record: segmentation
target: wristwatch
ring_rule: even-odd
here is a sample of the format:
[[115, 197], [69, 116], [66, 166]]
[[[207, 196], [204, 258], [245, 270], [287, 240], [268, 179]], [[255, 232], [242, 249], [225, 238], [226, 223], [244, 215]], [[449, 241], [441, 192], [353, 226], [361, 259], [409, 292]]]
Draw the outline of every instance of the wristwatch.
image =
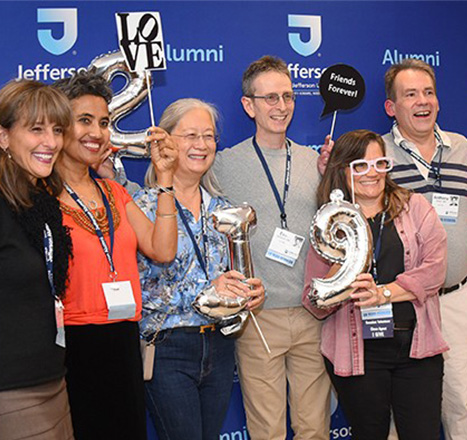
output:
[[385, 300], [385, 304], [389, 303], [391, 301], [392, 293], [387, 287], [388, 286], [383, 285], [382, 288], [382, 293], [386, 301]]

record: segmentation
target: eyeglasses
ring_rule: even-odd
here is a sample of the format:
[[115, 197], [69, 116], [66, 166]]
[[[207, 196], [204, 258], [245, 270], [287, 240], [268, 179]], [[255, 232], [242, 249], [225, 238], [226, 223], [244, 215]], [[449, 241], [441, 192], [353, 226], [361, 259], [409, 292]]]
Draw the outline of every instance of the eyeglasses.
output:
[[267, 104], [271, 106], [272, 106], [276, 105], [279, 101], [282, 96], [282, 98], [285, 104], [290, 104], [295, 101], [296, 97], [296, 95], [292, 92], [287, 92], [281, 95], [280, 95], [276, 93], [271, 93], [263, 96], [253, 95], [245, 95], [250, 98], [260, 99], [264, 99]]
[[181, 135], [175, 134], [171, 134], [171, 136], [180, 137], [184, 139], [187, 143], [193, 144], [199, 140], [199, 138], [203, 140], [205, 144], [210, 145], [216, 144], [218, 141], [218, 136], [213, 134], [204, 134], [188, 133], [190, 134]]
[[393, 159], [388, 157], [382, 157], [371, 160], [361, 159], [352, 161], [349, 165], [353, 175], [363, 175], [367, 174], [370, 170], [372, 166], [378, 173], [382, 173], [389, 172], [393, 167]]

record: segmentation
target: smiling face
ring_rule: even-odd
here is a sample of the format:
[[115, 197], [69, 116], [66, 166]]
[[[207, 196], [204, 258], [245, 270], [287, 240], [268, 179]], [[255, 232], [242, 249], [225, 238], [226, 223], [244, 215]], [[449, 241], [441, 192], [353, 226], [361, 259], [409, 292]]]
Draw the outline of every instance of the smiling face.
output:
[[399, 72], [395, 78], [394, 83], [395, 101], [387, 100], [385, 104], [385, 108], [388, 115], [396, 119], [402, 135], [407, 139], [413, 141], [421, 140], [429, 136], [433, 136], [434, 129], [439, 109], [439, 105], [432, 78], [425, 72], [418, 70], [408, 69]]
[[64, 131], [62, 126], [56, 123], [52, 123], [46, 120], [38, 121], [31, 125], [26, 125], [25, 120], [20, 120], [14, 124], [10, 129], [0, 128], [0, 140], [2, 148], [7, 149], [12, 159], [23, 169], [27, 172], [34, 184], [36, 180], [48, 177], [52, 172], [54, 164], [63, 146], [63, 139]]
[[71, 106], [73, 111], [74, 125], [74, 134], [69, 142], [65, 145], [64, 152], [64, 156], [69, 159], [90, 166], [100, 163], [102, 156], [107, 149], [109, 145], [110, 134], [109, 129], [110, 118], [107, 103], [102, 97], [90, 95], [85, 95], [71, 101]]
[[[354, 180], [355, 198], [357, 203], [380, 201], [382, 206], [384, 196], [386, 172], [382, 173], [376, 171], [373, 165], [371, 166], [368, 173], [363, 175], [353, 175]], [[373, 160], [384, 156], [384, 153], [381, 147], [376, 141], [373, 141], [368, 144], [364, 158], [366, 160]], [[351, 190], [351, 171], [349, 166], [345, 169], [347, 186], [350, 192]]]
[[[200, 108], [194, 108], [186, 113], [180, 120], [172, 131], [173, 138], [177, 144], [179, 149], [179, 155], [176, 175], [181, 176], [195, 176], [199, 179], [208, 171], [214, 160], [216, 149], [216, 144], [215, 140], [207, 141], [202, 136], [215, 137], [215, 127], [211, 116], [207, 110]], [[197, 136], [196, 140], [190, 140], [187, 135]]]
[[[294, 101], [287, 103], [281, 98], [277, 104], [271, 106], [264, 99], [258, 98], [253, 98], [244, 96], [242, 99], [243, 106], [248, 115], [255, 120], [257, 130], [256, 134], [259, 141], [263, 141], [267, 148], [268, 140], [278, 137], [285, 137], [286, 131], [291, 121], [295, 106]], [[252, 83], [252, 88], [254, 96], [265, 96], [272, 93], [275, 93], [281, 96], [285, 93], [293, 93], [291, 79], [283, 73], [272, 71], [259, 74]]]

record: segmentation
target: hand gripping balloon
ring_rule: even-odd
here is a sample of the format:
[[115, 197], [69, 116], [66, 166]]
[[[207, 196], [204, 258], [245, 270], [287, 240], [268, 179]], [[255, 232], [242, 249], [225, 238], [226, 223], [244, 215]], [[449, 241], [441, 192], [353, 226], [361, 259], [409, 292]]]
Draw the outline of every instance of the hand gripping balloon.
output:
[[[253, 208], [246, 204], [240, 205], [241, 206], [221, 208], [213, 212], [212, 216], [216, 230], [226, 235], [228, 241], [231, 269], [235, 270], [243, 274], [247, 278], [251, 278], [254, 276], [249, 241], [249, 233], [256, 225], [256, 214]], [[218, 319], [222, 323], [227, 324], [229, 329], [228, 333], [232, 333], [240, 329], [246, 319], [248, 312], [244, 311], [249, 298], [241, 297], [232, 298], [221, 295], [217, 292], [214, 286], [210, 286], [198, 295], [194, 300], [193, 305], [197, 311], [210, 317]]]

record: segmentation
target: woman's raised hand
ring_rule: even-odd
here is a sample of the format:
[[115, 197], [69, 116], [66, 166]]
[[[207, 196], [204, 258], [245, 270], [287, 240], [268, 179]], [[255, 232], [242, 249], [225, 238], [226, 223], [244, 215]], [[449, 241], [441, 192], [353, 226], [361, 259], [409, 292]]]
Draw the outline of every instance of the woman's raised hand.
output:
[[152, 127], [148, 129], [149, 134], [146, 138], [146, 142], [150, 143], [151, 153], [151, 160], [154, 166], [155, 170], [157, 176], [165, 174], [173, 174], [177, 166], [178, 152], [178, 147], [171, 137], [166, 131], [159, 127]]

